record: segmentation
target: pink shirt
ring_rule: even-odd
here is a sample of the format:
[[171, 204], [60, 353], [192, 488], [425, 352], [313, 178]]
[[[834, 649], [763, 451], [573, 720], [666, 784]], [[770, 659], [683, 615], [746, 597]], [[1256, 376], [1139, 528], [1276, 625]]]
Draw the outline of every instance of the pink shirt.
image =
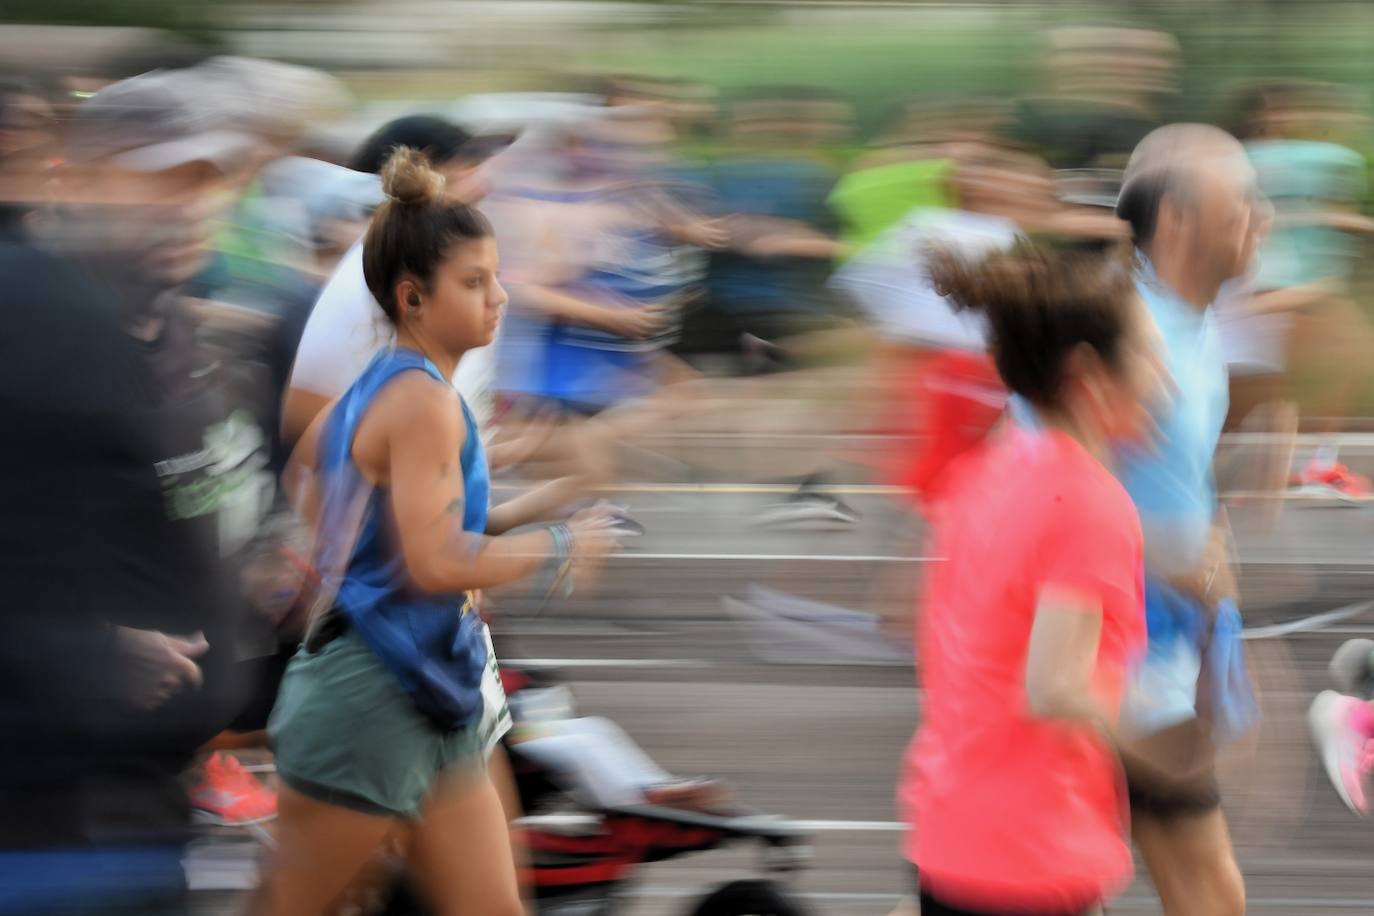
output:
[[1101, 607], [1103, 620], [1093, 688], [1109, 710], [1118, 709], [1127, 667], [1144, 650], [1143, 551], [1138, 515], [1124, 489], [1107, 470], [1066, 434], [1007, 428], [961, 465], [932, 521], [936, 551], [946, 561], [934, 564], [926, 582], [918, 630], [918, 668], [925, 693], [920, 726], [907, 754], [898, 794], [912, 826], [904, 848], [932, 892], [954, 905], [995, 910], [1011, 907], [1069, 911], [1110, 897], [1128, 882], [1132, 872], [1123, 784], [1114, 755], [1091, 730], [1036, 718], [1030, 713], [1024, 685], [1027, 649], [1038, 598], [1046, 588], [1071, 590]]

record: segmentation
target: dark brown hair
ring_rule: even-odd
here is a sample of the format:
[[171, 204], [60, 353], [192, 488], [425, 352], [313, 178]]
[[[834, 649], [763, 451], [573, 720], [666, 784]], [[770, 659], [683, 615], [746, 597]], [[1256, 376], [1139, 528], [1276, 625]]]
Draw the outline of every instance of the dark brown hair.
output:
[[485, 217], [475, 209], [444, 196], [444, 178], [432, 169], [423, 154], [407, 147], [399, 147], [381, 170], [383, 189], [388, 198], [375, 213], [364, 240], [363, 271], [368, 288], [393, 324], [397, 323], [399, 311], [395, 296], [396, 285], [408, 276], [423, 288], [429, 288], [435, 271], [456, 243], [492, 237], [492, 229]]
[[1080, 345], [1090, 346], [1110, 367], [1119, 365], [1122, 341], [1129, 327], [1129, 308], [1134, 296], [1129, 250], [1118, 245], [1104, 251], [1060, 250], [1022, 241], [1011, 249], [970, 261], [942, 248], [928, 252], [928, 273], [935, 287], [958, 311], [980, 311], [988, 321], [991, 349], [999, 373], [1009, 389], [1040, 407], [1055, 407], [1060, 400], [1066, 358]]

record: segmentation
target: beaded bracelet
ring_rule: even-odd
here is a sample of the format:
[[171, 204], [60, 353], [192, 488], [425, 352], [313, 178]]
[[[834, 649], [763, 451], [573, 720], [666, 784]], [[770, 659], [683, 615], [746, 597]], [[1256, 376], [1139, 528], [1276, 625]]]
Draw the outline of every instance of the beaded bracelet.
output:
[[574, 585], [571, 577], [572, 555], [574, 544], [574, 537], [570, 527], [564, 523], [552, 525], [549, 530], [553, 543], [553, 554], [550, 558], [550, 575], [552, 580], [546, 595], [551, 596], [561, 588], [561, 597], [567, 598], [572, 594]]

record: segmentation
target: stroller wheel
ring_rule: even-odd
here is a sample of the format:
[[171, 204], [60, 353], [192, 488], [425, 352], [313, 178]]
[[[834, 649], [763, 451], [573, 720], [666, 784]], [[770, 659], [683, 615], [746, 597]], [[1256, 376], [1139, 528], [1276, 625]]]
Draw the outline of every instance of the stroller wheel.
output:
[[725, 884], [699, 902], [689, 916], [808, 916], [809, 912], [800, 902], [790, 898], [775, 882], [764, 880], [741, 880]]

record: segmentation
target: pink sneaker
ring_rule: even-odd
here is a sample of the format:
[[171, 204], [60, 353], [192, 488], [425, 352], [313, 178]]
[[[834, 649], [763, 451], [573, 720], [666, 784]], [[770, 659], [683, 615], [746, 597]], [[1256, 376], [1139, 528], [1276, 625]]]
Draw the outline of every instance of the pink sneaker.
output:
[[194, 811], [200, 820], [222, 826], [242, 826], [270, 820], [277, 816], [277, 794], [244, 769], [238, 759], [231, 755], [215, 752], [205, 763], [201, 780], [189, 792]]
[[1366, 780], [1374, 765], [1373, 743], [1356, 729], [1351, 721], [1353, 712], [1361, 704], [1360, 700], [1331, 691], [1323, 691], [1315, 699], [1308, 713], [1309, 728], [1329, 778], [1338, 795], [1351, 811], [1362, 816], [1369, 814], [1369, 803], [1366, 791]]

